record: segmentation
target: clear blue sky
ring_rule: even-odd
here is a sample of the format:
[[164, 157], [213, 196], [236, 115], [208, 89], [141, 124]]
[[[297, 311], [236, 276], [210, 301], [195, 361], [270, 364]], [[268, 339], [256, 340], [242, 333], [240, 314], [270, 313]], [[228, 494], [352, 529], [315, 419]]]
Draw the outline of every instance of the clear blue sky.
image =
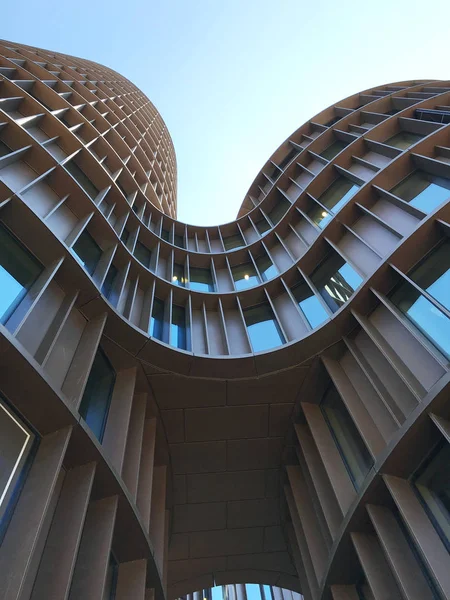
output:
[[179, 191], [178, 218], [194, 224], [217, 224], [234, 218], [248, 188], [265, 161], [285, 138], [313, 115], [342, 98], [366, 88], [395, 81], [420, 78], [450, 79], [449, 47], [450, 1], [438, 0], [432, 3], [400, 0], [356, 1], [315, 0], [311, 2], [291, 0], [127, 0], [123, 2], [99, 0], [24, 0], [3, 3], [1, 36], [6, 39], [57, 50], [103, 63], [125, 75], [146, 93], [160, 111], [170, 131], [177, 154]]

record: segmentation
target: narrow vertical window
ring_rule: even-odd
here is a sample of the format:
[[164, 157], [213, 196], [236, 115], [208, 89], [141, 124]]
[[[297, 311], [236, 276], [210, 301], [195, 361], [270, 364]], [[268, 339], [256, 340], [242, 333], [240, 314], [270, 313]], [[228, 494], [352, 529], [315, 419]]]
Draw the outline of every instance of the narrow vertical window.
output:
[[164, 301], [154, 296], [152, 312], [150, 323], [150, 328], [149, 332], [151, 336], [163, 342], [164, 320], [164, 307], [165, 309]]
[[78, 260], [90, 275], [93, 274], [102, 254], [102, 250], [87, 230], [84, 230], [79, 237], [73, 247], [73, 250]]
[[244, 316], [249, 336], [252, 346], [254, 352], [266, 350], [283, 344], [285, 340], [274, 314], [269, 304], [265, 303], [258, 306], [246, 309], [244, 312]]
[[186, 324], [186, 311], [184, 307], [176, 305], [172, 305], [172, 310], [171, 333], [171, 345], [172, 345], [180, 349], [187, 350], [189, 349], [188, 344], [188, 340]]

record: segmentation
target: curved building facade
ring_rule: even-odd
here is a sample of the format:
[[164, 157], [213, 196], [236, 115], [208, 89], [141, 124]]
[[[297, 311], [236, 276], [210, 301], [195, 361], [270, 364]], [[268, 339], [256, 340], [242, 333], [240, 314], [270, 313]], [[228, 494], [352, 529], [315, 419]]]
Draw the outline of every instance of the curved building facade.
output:
[[89, 61], [4, 41], [0, 45], [0, 453], [0, 597], [8, 600], [173, 599], [218, 585], [253, 583], [303, 594], [305, 600], [442, 599], [450, 597], [450, 403], [449, 398], [450, 314], [450, 82], [422, 80], [386, 85], [355, 94], [320, 113], [293, 133], [265, 164], [246, 195], [236, 222], [212, 227], [188, 226], [176, 220], [176, 158], [170, 135], [157, 110], [139, 89], [115, 71]]

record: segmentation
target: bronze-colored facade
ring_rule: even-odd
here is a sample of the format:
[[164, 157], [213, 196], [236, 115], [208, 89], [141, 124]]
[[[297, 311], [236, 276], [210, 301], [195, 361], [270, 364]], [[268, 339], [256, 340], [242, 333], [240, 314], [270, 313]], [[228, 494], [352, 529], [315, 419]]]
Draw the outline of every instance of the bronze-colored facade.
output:
[[0, 598], [18, 600], [172, 599], [220, 584], [259, 583], [300, 592], [306, 600], [439, 599], [450, 598], [449, 369], [450, 343], [450, 81], [408, 81], [366, 90], [339, 102], [300, 127], [272, 155], [247, 193], [236, 222], [213, 227], [186, 226], [176, 220], [176, 158], [170, 136], [157, 110], [139, 89], [114, 71], [89, 61], [4, 41], [0, 45], [0, 449], [4, 466], [0, 472]]

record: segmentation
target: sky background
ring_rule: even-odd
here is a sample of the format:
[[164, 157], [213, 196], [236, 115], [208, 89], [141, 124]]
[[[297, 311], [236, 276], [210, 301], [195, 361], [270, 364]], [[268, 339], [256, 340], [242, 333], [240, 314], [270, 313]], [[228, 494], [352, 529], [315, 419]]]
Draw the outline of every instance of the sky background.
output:
[[427, 4], [413, 0], [342, 1], [262, 0], [81, 0], [74, 2], [55, 0], [24, 0], [3, 3], [0, 36], [6, 39], [87, 58], [111, 67], [131, 80], [151, 99], [165, 120], [175, 145], [178, 167], [178, 219], [189, 223], [205, 225], [223, 223], [234, 219], [252, 181], [275, 149], [298, 127], [331, 104], [361, 90], [396, 81], [425, 78], [450, 79], [449, 45], [450, 1], [436, 0], [429, 9]]

